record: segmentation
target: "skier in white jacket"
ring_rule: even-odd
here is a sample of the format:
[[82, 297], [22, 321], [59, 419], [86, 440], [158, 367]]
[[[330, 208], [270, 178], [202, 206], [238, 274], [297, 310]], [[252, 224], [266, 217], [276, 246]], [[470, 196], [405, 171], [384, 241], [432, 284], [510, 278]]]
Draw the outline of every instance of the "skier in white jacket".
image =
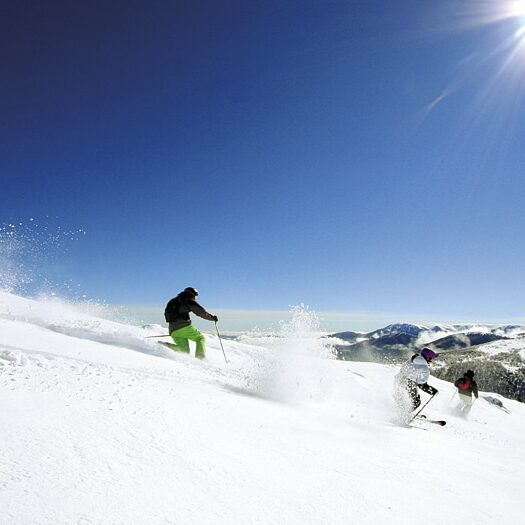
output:
[[421, 399], [418, 390], [419, 389], [431, 395], [437, 394], [438, 390], [427, 383], [430, 373], [428, 364], [438, 355], [432, 350], [428, 348], [423, 348], [419, 354], [415, 354], [411, 359], [404, 363], [402, 367], [394, 379], [394, 396], [399, 406], [404, 408], [409, 406], [411, 411], [417, 409], [421, 403]]

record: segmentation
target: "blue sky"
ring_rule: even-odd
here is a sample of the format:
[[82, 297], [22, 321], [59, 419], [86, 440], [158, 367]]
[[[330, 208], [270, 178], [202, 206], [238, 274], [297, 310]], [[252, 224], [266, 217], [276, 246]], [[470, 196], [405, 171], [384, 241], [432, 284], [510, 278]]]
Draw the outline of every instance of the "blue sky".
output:
[[[516, 16], [490, 25], [470, 15], [460, 17], [450, 1], [279, 1], [182, 2], [129, 1], [13, 3], [2, 6], [0, 157], [2, 223], [36, 220], [86, 232], [61, 262], [61, 269], [89, 295], [115, 303], [159, 305], [189, 284], [200, 289], [202, 304], [219, 308], [281, 310], [300, 302], [322, 311], [418, 313], [437, 319], [497, 319], [523, 317], [524, 277], [524, 127], [525, 50], [501, 45], [519, 30], [523, 20]], [[514, 50], [515, 56], [500, 78], [495, 75]]]

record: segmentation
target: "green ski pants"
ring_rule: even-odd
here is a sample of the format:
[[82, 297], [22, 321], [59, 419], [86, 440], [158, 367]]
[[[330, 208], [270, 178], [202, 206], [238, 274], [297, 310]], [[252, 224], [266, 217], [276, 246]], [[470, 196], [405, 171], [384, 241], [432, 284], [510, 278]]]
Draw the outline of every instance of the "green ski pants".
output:
[[171, 336], [176, 346], [175, 350], [190, 354], [189, 340], [196, 342], [196, 348], [195, 357], [200, 358], [204, 358], [206, 353], [205, 342], [205, 337], [201, 332], [191, 325], [172, 331], [170, 335]]

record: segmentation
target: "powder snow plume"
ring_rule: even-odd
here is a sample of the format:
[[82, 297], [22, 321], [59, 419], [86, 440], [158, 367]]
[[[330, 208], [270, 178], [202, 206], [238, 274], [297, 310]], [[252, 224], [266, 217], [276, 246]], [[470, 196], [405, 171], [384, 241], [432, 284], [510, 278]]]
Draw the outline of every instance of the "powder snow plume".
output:
[[53, 225], [47, 220], [40, 222], [32, 218], [27, 221], [14, 223], [4, 223], [0, 225], [0, 289], [9, 292], [20, 295], [31, 296], [42, 294], [52, 295], [59, 294], [67, 296], [78, 296], [79, 292], [71, 279], [64, 278], [65, 270], [65, 258], [72, 244], [85, 235], [85, 231], [81, 229], [73, 230], [64, 229], [59, 225]]
[[330, 355], [330, 351], [325, 341], [321, 338], [320, 327], [320, 321], [317, 315], [306, 306], [302, 304], [291, 308], [292, 316], [290, 320], [280, 322], [280, 328], [278, 334], [270, 341], [266, 341], [268, 348], [264, 358], [264, 366], [260, 362], [255, 381], [257, 392], [262, 395], [276, 401], [301, 404], [307, 402], [313, 398], [319, 399], [320, 388], [324, 388], [323, 381], [323, 375], [319, 366], [320, 361]]

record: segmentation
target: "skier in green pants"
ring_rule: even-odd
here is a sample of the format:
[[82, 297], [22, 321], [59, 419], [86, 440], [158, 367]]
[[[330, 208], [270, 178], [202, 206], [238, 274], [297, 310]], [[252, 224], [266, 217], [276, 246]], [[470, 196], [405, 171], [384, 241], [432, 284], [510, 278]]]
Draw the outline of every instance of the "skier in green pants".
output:
[[204, 319], [216, 322], [218, 321], [218, 317], [209, 313], [195, 300], [198, 295], [197, 290], [191, 287], [187, 287], [174, 298], [169, 301], [165, 309], [165, 318], [169, 325], [169, 333], [175, 344], [169, 346], [174, 350], [190, 354], [189, 340], [194, 341], [196, 344], [195, 358], [203, 359], [206, 355], [204, 335], [191, 324], [190, 313], [191, 312]]

